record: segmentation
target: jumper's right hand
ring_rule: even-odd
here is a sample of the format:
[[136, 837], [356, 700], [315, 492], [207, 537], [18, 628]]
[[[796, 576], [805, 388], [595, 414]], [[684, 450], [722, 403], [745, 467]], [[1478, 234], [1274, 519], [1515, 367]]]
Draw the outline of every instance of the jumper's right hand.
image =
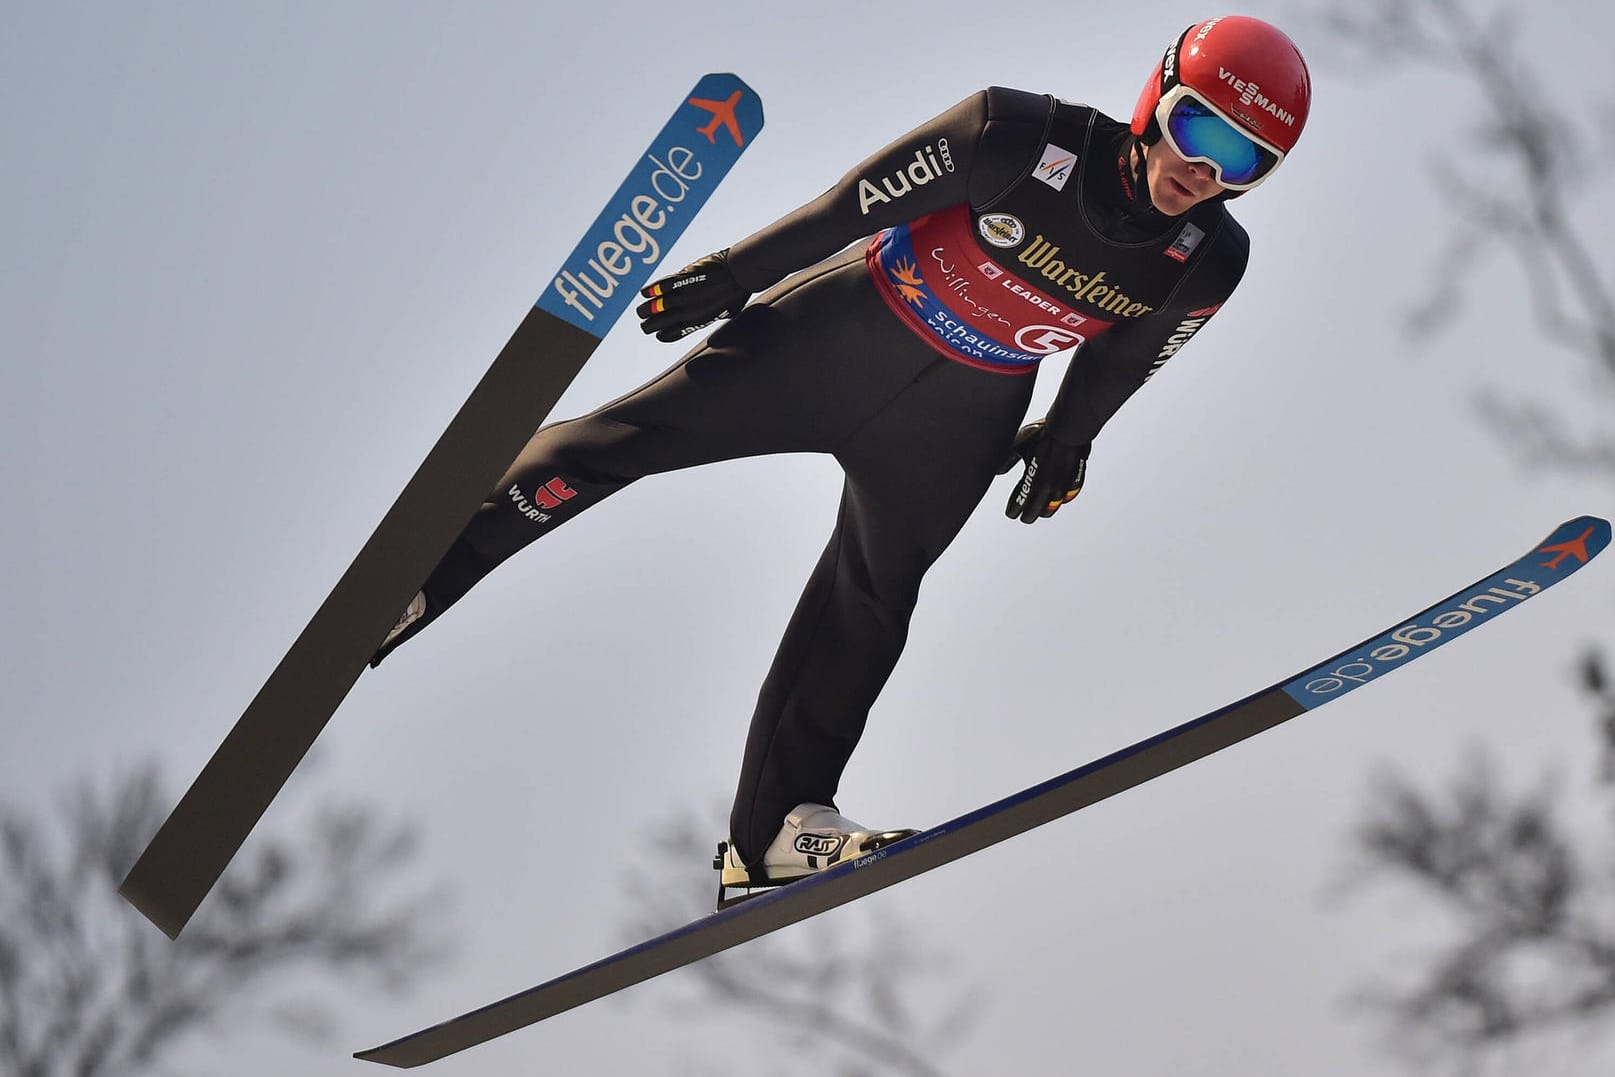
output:
[[738, 284], [729, 268], [726, 250], [702, 257], [676, 274], [659, 279], [643, 289], [641, 293], [647, 300], [636, 308], [642, 331], [666, 342], [677, 341], [721, 318], [732, 317], [742, 309], [750, 295]]
[[1051, 517], [1064, 505], [1076, 498], [1083, 486], [1091, 444], [1071, 445], [1058, 439], [1049, 431], [1045, 420], [1038, 420], [1022, 428], [1015, 439], [1011, 452], [999, 469], [999, 475], [1011, 471], [1018, 462], [1024, 465], [1023, 479], [1012, 490], [1006, 508], [1006, 516], [1028, 524]]

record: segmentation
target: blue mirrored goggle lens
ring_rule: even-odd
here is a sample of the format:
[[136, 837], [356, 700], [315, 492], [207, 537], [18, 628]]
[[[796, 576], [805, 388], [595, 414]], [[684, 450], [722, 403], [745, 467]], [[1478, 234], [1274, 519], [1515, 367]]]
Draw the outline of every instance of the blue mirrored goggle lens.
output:
[[1207, 157], [1217, 164], [1226, 183], [1250, 183], [1270, 166], [1274, 158], [1223, 119], [1191, 99], [1184, 99], [1174, 106], [1168, 118], [1168, 127], [1173, 140], [1185, 157]]

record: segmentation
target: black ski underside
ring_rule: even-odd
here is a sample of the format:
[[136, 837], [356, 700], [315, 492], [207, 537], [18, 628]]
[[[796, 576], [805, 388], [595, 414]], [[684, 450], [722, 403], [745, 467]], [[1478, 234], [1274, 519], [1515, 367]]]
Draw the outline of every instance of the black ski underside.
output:
[[120, 887], [120, 893], [171, 938], [176, 938], [360, 676], [394, 622], [597, 347], [600, 339], [535, 306], [531, 309], [364, 546], [142, 854]]

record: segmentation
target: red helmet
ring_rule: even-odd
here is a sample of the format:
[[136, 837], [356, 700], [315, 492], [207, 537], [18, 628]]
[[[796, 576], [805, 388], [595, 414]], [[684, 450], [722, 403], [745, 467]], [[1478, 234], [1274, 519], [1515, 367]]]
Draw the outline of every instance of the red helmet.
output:
[[1135, 108], [1130, 129], [1151, 146], [1163, 135], [1157, 115], [1162, 99], [1180, 86], [1186, 87], [1256, 143], [1277, 151], [1279, 160], [1293, 148], [1305, 124], [1310, 106], [1311, 87], [1308, 69], [1297, 47], [1284, 33], [1260, 19], [1242, 16], [1223, 16], [1193, 25], [1169, 48], [1151, 76]]

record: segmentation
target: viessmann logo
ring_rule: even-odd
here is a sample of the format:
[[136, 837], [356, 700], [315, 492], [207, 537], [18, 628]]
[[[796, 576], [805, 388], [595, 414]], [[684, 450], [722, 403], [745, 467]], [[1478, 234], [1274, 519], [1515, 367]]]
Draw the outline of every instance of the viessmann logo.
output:
[[733, 75], [709, 75], [702, 79], [624, 181], [536, 305], [594, 335], [603, 336], [687, 224], [762, 125], [762, 109], [756, 95]]
[[1247, 108], [1254, 108], [1270, 114], [1288, 126], [1293, 127], [1296, 121], [1295, 113], [1285, 109], [1277, 102], [1263, 93], [1256, 82], [1249, 81], [1224, 68], [1218, 67], [1219, 78], [1240, 94], [1240, 104]]

